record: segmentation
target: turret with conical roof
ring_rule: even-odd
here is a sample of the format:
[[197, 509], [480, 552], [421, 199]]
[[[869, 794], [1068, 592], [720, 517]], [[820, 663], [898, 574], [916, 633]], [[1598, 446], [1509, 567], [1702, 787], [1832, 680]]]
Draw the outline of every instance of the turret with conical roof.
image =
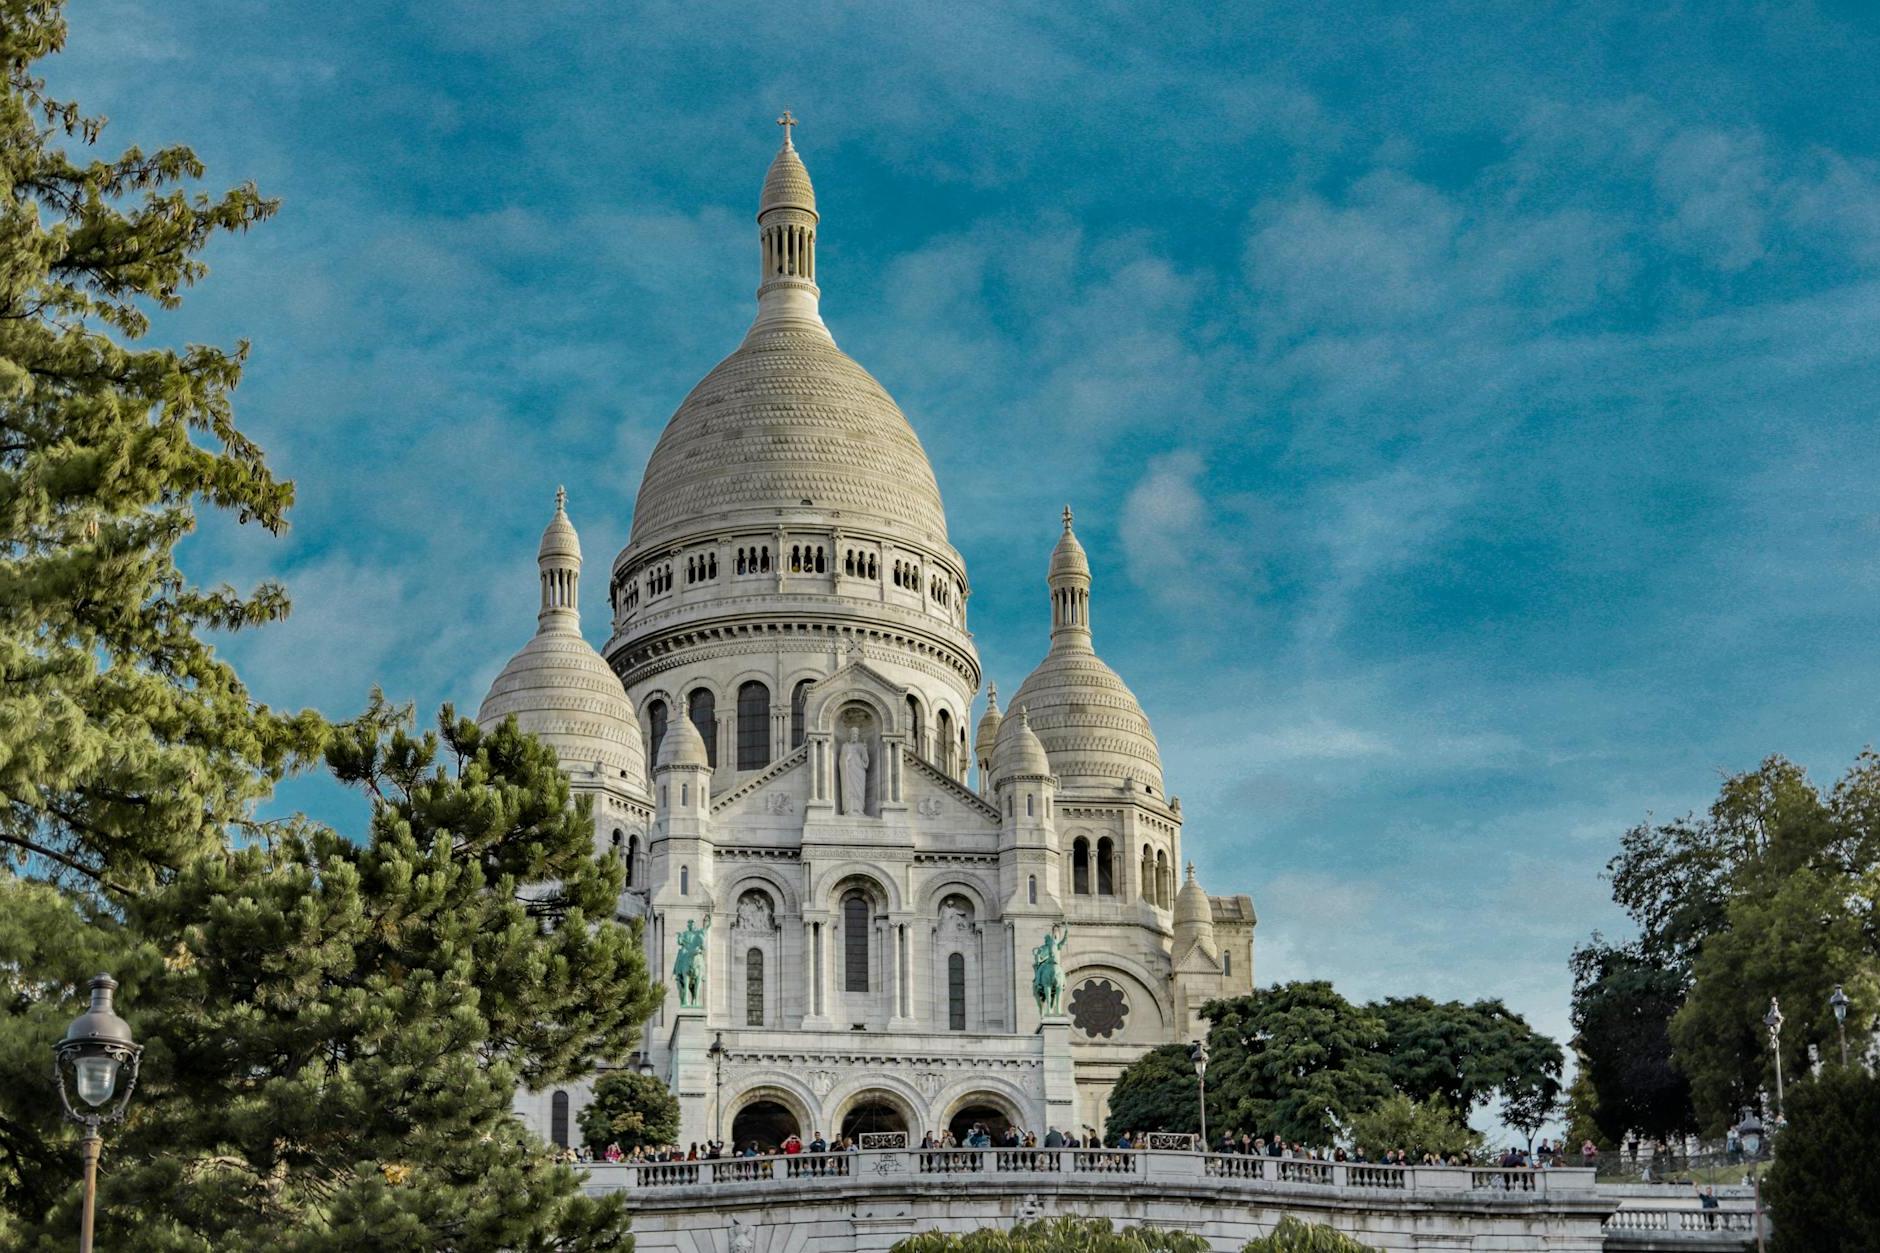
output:
[[1210, 958], [1216, 957], [1212, 909], [1208, 896], [1197, 880], [1194, 863], [1188, 862], [1185, 880], [1177, 895], [1173, 912], [1174, 954], [1177, 960], [1197, 946]]
[[1003, 719], [998, 703], [996, 684], [988, 684], [988, 706], [977, 727], [974, 743], [974, 756], [978, 771], [978, 793], [983, 797], [990, 795], [993, 785], [992, 760]]

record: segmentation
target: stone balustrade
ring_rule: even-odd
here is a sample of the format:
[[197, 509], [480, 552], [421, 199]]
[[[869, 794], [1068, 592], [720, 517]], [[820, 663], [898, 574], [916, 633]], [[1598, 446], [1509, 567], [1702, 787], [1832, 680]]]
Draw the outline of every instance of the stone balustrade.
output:
[[595, 1163], [588, 1166], [590, 1192], [625, 1190], [637, 1192], [705, 1186], [754, 1185], [786, 1180], [801, 1184], [869, 1178], [911, 1178], [961, 1175], [1130, 1176], [1162, 1186], [1244, 1184], [1261, 1188], [1286, 1187], [1392, 1193], [1404, 1196], [1472, 1194], [1480, 1197], [1572, 1194], [1589, 1197], [1595, 1188], [1592, 1170], [1385, 1165], [1159, 1150], [998, 1148], [950, 1148], [946, 1149], [901, 1149], [660, 1163]]

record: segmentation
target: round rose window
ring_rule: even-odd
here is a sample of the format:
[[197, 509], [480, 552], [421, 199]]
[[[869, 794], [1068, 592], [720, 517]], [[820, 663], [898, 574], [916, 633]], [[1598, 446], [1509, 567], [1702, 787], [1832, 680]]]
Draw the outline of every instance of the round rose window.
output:
[[1123, 991], [1106, 979], [1091, 979], [1081, 984], [1072, 994], [1069, 1009], [1074, 1025], [1092, 1038], [1107, 1038], [1122, 1029], [1129, 1011], [1127, 999]]

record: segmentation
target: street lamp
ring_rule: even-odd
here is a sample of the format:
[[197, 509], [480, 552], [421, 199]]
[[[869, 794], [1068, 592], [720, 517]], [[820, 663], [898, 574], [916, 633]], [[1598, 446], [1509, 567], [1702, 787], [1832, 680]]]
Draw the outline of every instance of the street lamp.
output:
[[1770, 1008], [1763, 1021], [1769, 1033], [1774, 1058], [1777, 1089], [1776, 1097], [1775, 1120], [1778, 1130], [1782, 1124], [1784, 1104], [1783, 1077], [1780, 1049], [1780, 1034], [1784, 1019], [1781, 1013], [1777, 999], [1772, 997]]
[[[129, 1025], [113, 1009], [113, 995], [119, 984], [105, 973], [90, 980], [91, 1005], [72, 1021], [63, 1040], [55, 1045], [54, 1081], [66, 1116], [82, 1127], [83, 1183], [80, 1253], [90, 1253], [93, 1244], [96, 1174], [101, 1148], [101, 1125], [122, 1119], [136, 1082], [142, 1046], [135, 1044]], [[68, 1090], [68, 1074], [81, 1105], [75, 1106]]]
[[722, 1065], [726, 1050], [723, 1041], [722, 1031], [715, 1032], [715, 1039], [707, 1051], [714, 1064], [714, 1101], [713, 1132], [712, 1139], [716, 1141], [722, 1139]]
[[1845, 1023], [1851, 1000], [1844, 993], [1843, 985], [1836, 984], [1832, 995], [1829, 999], [1829, 1004], [1836, 1018], [1839, 1037], [1841, 1064], [1845, 1067], [1847, 1063], [1847, 1049], [1845, 1033]]
[[1756, 1232], [1759, 1253], [1763, 1251], [1765, 1247], [1760, 1199], [1760, 1177], [1757, 1158], [1762, 1146], [1764, 1127], [1752, 1111], [1739, 1125], [1738, 1129], [1745, 1151], [1749, 1153], [1754, 1191], [1753, 1220]]
[[1201, 1150], [1206, 1153], [1209, 1144], [1206, 1119], [1205, 1094], [1205, 1074], [1209, 1056], [1209, 1052], [1205, 1040], [1196, 1040], [1191, 1046], [1189, 1051], [1198, 1079], [1199, 1089], [1200, 1139]]

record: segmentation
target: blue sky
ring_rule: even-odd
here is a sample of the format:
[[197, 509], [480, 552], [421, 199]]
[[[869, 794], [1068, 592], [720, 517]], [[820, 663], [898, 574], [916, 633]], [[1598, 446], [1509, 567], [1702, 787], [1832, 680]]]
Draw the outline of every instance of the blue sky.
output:
[[[229, 646], [263, 699], [346, 714], [376, 681], [427, 711], [448, 698], [470, 708], [534, 623], [533, 545], [561, 482], [594, 567], [623, 543], [646, 453], [687, 388], [738, 341], [753, 306], [756, 194], [787, 106], [820, 197], [823, 312], [839, 341], [893, 391], [928, 447], [973, 584], [972, 620], [987, 673], [1010, 692], [1046, 647], [1045, 560], [1067, 499], [1095, 565], [1098, 649], [1133, 685], [1152, 718], [1205, 882], [1256, 898], [1260, 980], [1329, 976], [1349, 995], [1498, 996], [1564, 1038], [1571, 945], [1616, 920], [1598, 873], [1626, 825], [1702, 805], [1721, 777], [1780, 750], [1831, 777], [1875, 736], [1880, 467], [1880, 116], [1870, 107], [1880, 36], [1867, 6], [1676, 4], [1266, 6], [102, 3], [75, 4], [69, 52], [46, 67], [53, 89], [111, 117], [111, 143], [192, 143], [220, 186], [250, 178], [285, 201], [278, 219], [211, 252], [212, 275], [163, 334], [255, 347], [238, 411], [300, 493], [284, 540], [209, 522], [185, 555], [199, 578], [288, 583], [295, 619]], [[290, 799], [356, 826], [357, 804], [303, 782]], [[589, 579], [588, 635], [603, 638], [601, 580]]]

